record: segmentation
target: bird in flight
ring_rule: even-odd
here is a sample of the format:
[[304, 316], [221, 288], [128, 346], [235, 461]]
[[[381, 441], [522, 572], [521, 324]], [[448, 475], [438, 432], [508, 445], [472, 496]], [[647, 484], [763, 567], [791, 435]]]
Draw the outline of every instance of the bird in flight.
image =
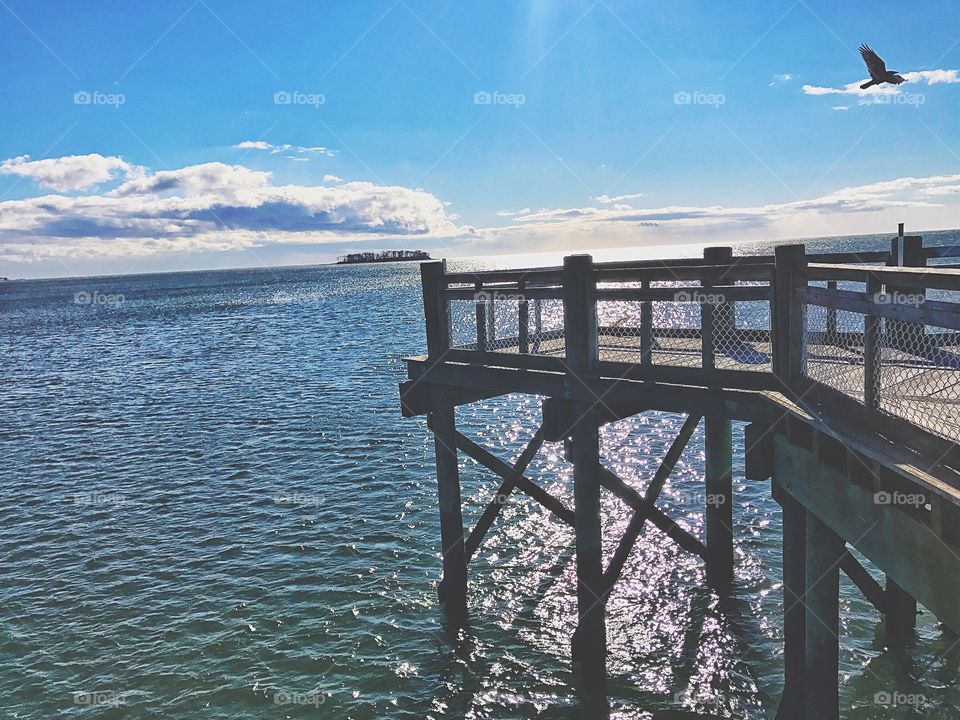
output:
[[884, 62], [868, 45], [861, 45], [859, 50], [870, 74], [871, 80], [861, 85], [859, 89], [866, 89], [872, 86], [887, 83], [897, 85], [907, 81], [895, 71], [887, 70]]

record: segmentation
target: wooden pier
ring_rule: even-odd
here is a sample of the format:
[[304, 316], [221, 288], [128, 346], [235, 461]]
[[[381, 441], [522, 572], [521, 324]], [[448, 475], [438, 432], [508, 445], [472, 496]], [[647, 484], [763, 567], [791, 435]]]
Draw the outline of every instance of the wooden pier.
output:
[[[562, 267], [463, 273], [448, 272], [442, 261], [421, 264], [428, 354], [406, 359], [409, 379], [400, 388], [404, 416], [425, 415], [434, 434], [443, 560], [440, 599], [450, 624], [466, 622], [468, 565], [507, 499], [518, 490], [575, 529], [578, 624], [572, 638], [573, 666], [586, 694], [603, 695], [606, 674], [605, 598], [612, 592], [636, 540], [649, 525], [704, 561], [707, 581], [721, 596], [730, 593], [734, 582], [732, 421], [744, 421], [746, 479], [769, 482], [783, 517], [784, 692], [778, 717], [788, 720], [839, 719], [839, 573], [844, 571], [885, 618], [890, 642], [906, 643], [914, 630], [918, 601], [954, 632], [960, 632], [960, 453], [954, 443], [960, 438], [960, 268], [933, 264], [958, 254], [951, 248], [924, 247], [920, 236], [904, 236], [902, 226], [889, 252], [808, 255], [802, 245], [779, 246], [773, 256], [734, 256], [730, 248], [709, 248], [697, 259], [595, 263], [589, 255], [567, 256]], [[646, 489], [634, 488], [601, 463], [599, 436], [602, 425], [650, 410], [685, 414], [687, 418]], [[515, 461], [502, 460], [456, 429], [455, 407], [512, 392], [542, 397], [542, 424]], [[705, 538], [697, 538], [657, 508], [658, 495], [700, 421], [705, 429]], [[543, 443], [565, 441], [574, 479], [573, 508], [545, 492], [526, 471]], [[472, 531], [463, 529], [458, 463], [460, 452], [490, 470], [502, 483]], [[632, 509], [633, 516], [606, 568], [602, 557], [600, 495], [609, 491]], [[850, 548], [866, 556], [886, 577], [882, 585], [857, 561]]]

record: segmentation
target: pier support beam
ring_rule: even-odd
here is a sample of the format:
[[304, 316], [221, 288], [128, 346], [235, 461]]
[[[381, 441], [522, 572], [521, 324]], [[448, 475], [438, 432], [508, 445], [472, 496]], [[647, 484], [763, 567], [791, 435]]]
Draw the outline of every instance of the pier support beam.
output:
[[434, 409], [430, 416], [431, 426], [434, 433], [443, 562], [443, 576], [439, 588], [439, 599], [450, 623], [455, 626], [462, 626], [466, 621], [467, 576], [457, 452], [457, 436], [455, 418], [455, 407], [446, 387], [438, 386], [434, 390]]
[[577, 591], [578, 625], [572, 638], [572, 651], [574, 671], [582, 679], [585, 689], [594, 695], [603, 692], [606, 676], [605, 588], [603, 578], [600, 497], [599, 429], [589, 414], [576, 425], [572, 440], [574, 474]]
[[805, 591], [804, 597], [806, 642], [805, 649], [804, 708], [806, 720], [839, 720], [839, 574], [845, 551], [845, 541], [813, 514], [808, 512], [806, 516], [806, 534]]
[[707, 550], [706, 567], [707, 581], [721, 595], [728, 594], [732, 587], [734, 569], [732, 499], [732, 431], [730, 419], [707, 415], [704, 421], [705, 436], [706, 540]]
[[[707, 547], [706, 568], [707, 582], [721, 595], [727, 595], [732, 589], [734, 563], [733, 553], [732, 506], [732, 427], [729, 418], [709, 415], [704, 418], [705, 440], [705, 518]], [[729, 346], [734, 335], [734, 316], [732, 304], [722, 301], [717, 304], [705, 303], [701, 305], [702, 325], [702, 364], [705, 369], [715, 369], [717, 359]], [[704, 284], [707, 288], [722, 281], [722, 267], [732, 263], [732, 249], [728, 247], [712, 247], [704, 249], [704, 264], [721, 266], [709, 276]]]
[[888, 576], [886, 580], [885, 599], [886, 623], [888, 640], [893, 643], [899, 644], [908, 642], [913, 638], [916, 626], [917, 606], [917, 600]]
[[[605, 588], [603, 579], [600, 493], [599, 422], [592, 404], [576, 403], [572, 407], [575, 419], [571, 435], [574, 480], [578, 625], [572, 640], [573, 671], [581, 680], [587, 693], [596, 697], [604, 694], [606, 678]], [[591, 255], [575, 255], [564, 258], [563, 281], [564, 328], [567, 375], [565, 381], [571, 387], [594, 375], [599, 357], [594, 279]]]
[[784, 631], [784, 691], [777, 720], [804, 720], [804, 706], [805, 646], [806, 639], [804, 595], [806, 588], [806, 509], [788, 493], [781, 491], [779, 500], [782, 508], [782, 540]]

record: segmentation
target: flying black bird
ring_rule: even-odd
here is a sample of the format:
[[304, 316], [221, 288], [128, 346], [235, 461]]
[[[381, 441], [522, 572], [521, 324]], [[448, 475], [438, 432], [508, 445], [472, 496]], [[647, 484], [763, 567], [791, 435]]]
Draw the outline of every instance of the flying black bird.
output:
[[898, 71], [893, 71], [887, 70], [884, 62], [868, 45], [863, 45], [858, 49], [866, 64], [871, 78], [867, 83], [860, 85], [860, 89], [866, 89], [872, 86], [884, 83], [888, 83], [896, 85], [906, 82], [904, 78], [897, 74]]

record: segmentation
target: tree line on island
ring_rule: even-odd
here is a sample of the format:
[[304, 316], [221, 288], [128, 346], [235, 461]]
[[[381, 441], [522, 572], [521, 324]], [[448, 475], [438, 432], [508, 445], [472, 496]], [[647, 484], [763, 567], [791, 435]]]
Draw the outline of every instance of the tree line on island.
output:
[[337, 264], [371, 263], [382, 262], [428, 260], [432, 259], [428, 253], [420, 250], [385, 250], [383, 251], [375, 251], [352, 253], [338, 257]]

